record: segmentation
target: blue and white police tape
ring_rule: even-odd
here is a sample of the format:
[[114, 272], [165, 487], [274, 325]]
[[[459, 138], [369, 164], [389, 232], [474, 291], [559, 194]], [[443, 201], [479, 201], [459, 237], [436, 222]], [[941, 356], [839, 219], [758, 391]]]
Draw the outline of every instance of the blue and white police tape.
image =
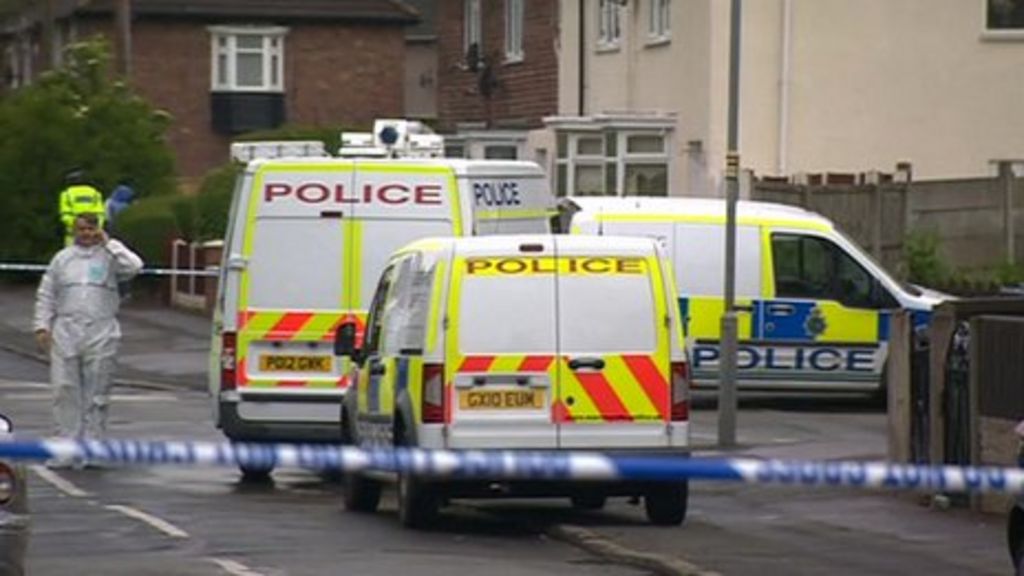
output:
[[[183, 276], [216, 277], [219, 275], [218, 269], [214, 268], [204, 269], [183, 269], [161, 268], [144, 268], [138, 274], [143, 275], [170, 276]], [[41, 264], [15, 263], [0, 263], [0, 271], [7, 272], [33, 272], [42, 273], [46, 271], [49, 266]]]
[[332, 445], [168, 441], [43, 439], [0, 441], [0, 458], [15, 460], [81, 460], [107, 464], [138, 465], [288, 467], [349, 472], [367, 471], [404, 472], [439, 478], [484, 478], [490, 480], [537, 480], [642, 481], [715, 480], [812, 487], [845, 487], [886, 489], [911, 489], [979, 493], [1024, 493], [1024, 468], [929, 466], [853, 461], [809, 461], [739, 458], [697, 458], [653, 456], [613, 456], [590, 452], [464, 451], [405, 449], [365, 449]]

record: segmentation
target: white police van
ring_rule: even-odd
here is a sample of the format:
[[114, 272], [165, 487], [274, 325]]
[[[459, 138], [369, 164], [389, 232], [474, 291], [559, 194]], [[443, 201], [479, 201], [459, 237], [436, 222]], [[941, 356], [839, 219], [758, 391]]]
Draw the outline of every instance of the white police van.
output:
[[[897, 281], [825, 217], [797, 207], [769, 203], [740, 201], [737, 208], [736, 297], [739, 310], [738, 386], [749, 390], [882, 393], [892, 311], [901, 309], [911, 311], [916, 325], [928, 324], [932, 307], [948, 296]], [[573, 234], [608, 234], [653, 237], [671, 254], [678, 288], [678, 302], [691, 344], [695, 386], [708, 388], [718, 385], [720, 322], [723, 311], [725, 204], [724, 200], [685, 198], [599, 198], [577, 197], [563, 202], [563, 227]]]
[[[346, 363], [333, 358], [331, 347], [336, 327], [347, 320], [362, 328], [378, 277], [394, 249], [417, 239], [437, 235], [462, 236], [503, 233], [549, 233], [554, 204], [544, 172], [532, 162], [439, 159], [440, 142], [397, 121], [381, 121], [376, 128], [376, 137], [360, 135], [346, 137], [345, 158], [326, 157], [259, 159], [249, 163], [237, 183], [226, 236], [213, 324], [209, 387], [212, 394], [216, 425], [232, 440], [329, 441], [338, 439], [340, 401], [349, 384]], [[266, 469], [242, 471], [262, 476]]]

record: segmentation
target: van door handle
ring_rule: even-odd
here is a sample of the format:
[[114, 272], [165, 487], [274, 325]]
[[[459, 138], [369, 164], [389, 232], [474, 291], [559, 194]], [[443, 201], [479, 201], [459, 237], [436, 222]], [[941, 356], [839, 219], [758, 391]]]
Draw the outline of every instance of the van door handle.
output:
[[768, 314], [778, 316], [790, 316], [794, 314], [796, 310], [794, 305], [789, 304], [769, 304], [767, 307]]
[[605, 366], [605, 361], [600, 358], [577, 358], [571, 360], [568, 362], [569, 368], [575, 371], [584, 368], [588, 368], [596, 370], [603, 370]]
[[382, 375], [386, 373], [386, 364], [377, 360], [371, 360], [369, 368], [369, 373], [373, 376]]

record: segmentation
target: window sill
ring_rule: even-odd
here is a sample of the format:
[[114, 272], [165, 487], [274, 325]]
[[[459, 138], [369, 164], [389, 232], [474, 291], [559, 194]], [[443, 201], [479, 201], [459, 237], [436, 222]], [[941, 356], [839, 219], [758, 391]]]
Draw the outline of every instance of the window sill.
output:
[[524, 55], [510, 56], [506, 55], [502, 65], [509, 66], [518, 65], [523, 63], [525, 59]]
[[983, 42], [1024, 42], [1024, 29], [1014, 29], [1012, 30], [986, 30], [981, 33], [979, 39]]
[[671, 36], [659, 36], [655, 37], [651, 36], [653, 37], [648, 37], [644, 44], [644, 48], [656, 48], [666, 46], [671, 44]]
[[236, 87], [214, 86], [210, 88], [210, 92], [217, 93], [248, 93], [271, 94], [284, 94], [285, 90], [282, 88], [267, 88], [245, 87]]
[[621, 46], [618, 42], [613, 44], [598, 44], [595, 50], [596, 53], [601, 54], [605, 54], [616, 53], [621, 50]]

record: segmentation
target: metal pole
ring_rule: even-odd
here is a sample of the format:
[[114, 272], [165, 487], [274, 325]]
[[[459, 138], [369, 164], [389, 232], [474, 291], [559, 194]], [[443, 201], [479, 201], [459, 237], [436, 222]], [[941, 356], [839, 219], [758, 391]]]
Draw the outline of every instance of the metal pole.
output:
[[741, 14], [742, 0], [732, 0], [731, 9], [729, 77], [728, 147], [726, 161], [726, 210], [725, 265], [725, 311], [721, 320], [721, 335], [720, 376], [718, 404], [718, 444], [724, 448], [736, 445], [736, 417], [737, 409], [736, 376], [738, 337], [738, 324], [735, 300], [736, 207], [738, 196], [739, 157], [738, 146], [738, 124]]
[[115, 11], [117, 47], [117, 70], [123, 77], [128, 78], [131, 74], [131, 27], [132, 11], [131, 0], [117, 0], [115, 7]]

